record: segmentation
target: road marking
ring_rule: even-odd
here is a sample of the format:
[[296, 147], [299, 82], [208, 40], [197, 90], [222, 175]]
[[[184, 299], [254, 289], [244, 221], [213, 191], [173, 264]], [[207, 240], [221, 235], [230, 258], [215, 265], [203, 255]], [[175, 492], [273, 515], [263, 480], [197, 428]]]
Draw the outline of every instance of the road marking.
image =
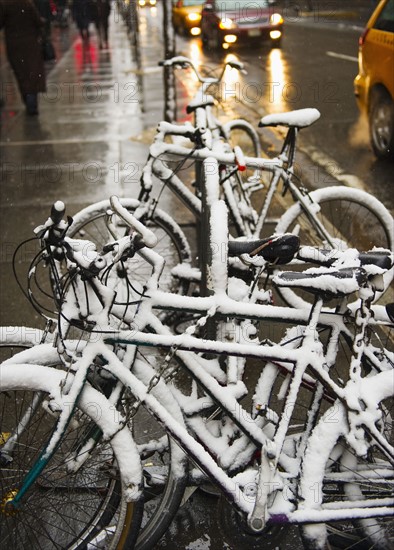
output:
[[137, 69], [139, 68], [132, 69], [125, 71], [125, 74], [131, 74], [142, 75], [158, 73], [162, 71], [164, 69], [160, 66], [149, 66], [142, 69]]
[[299, 150], [301, 151], [309, 157], [314, 164], [320, 167], [327, 172], [329, 178], [336, 180], [342, 184], [353, 188], [360, 189], [367, 192], [369, 191], [366, 183], [358, 177], [352, 174], [346, 173], [342, 168], [337, 161], [332, 158], [321, 151], [312, 146], [306, 146]]
[[358, 63], [358, 58], [356, 57], [350, 56], [343, 54], [338, 53], [330, 51], [327, 51], [326, 54], [331, 57], [342, 59]]

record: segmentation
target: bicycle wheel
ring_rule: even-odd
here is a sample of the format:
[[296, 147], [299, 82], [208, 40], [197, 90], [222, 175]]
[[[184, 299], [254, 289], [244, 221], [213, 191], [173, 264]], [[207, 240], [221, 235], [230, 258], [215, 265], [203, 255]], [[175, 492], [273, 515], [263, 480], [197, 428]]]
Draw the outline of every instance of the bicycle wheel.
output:
[[[19, 488], [29, 469], [40, 455], [42, 449], [56, 427], [57, 415], [50, 407], [65, 373], [57, 369], [33, 365], [1, 364], [0, 369], [0, 452], [1, 468], [0, 475], [1, 497], [0, 517], [2, 540], [5, 547], [16, 549], [69, 549], [102, 548], [104, 539], [110, 549], [112, 534], [117, 531], [114, 519], [121, 500], [122, 492], [120, 478], [115, 469], [113, 448], [110, 443], [102, 440], [90, 448], [87, 458], [82, 460], [81, 448], [100, 427], [101, 421], [92, 403], [100, 403], [94, 389], [85, 400], [83, 395], [70, 423], [55, 453], [37, 479], [14, 509], [9, 507], [9, 501], [16, 496]], [[127, 510], [136, 536], [142, 516], [141, 503], [130, 503]], [[122, 538], [117, 547], [124, 548]], [[108, 428], [108, 417], [102, 425]], [[76, 459], [81, 462], [76, 468]]]
[[13, 326], [8, 326], [6, 327], [0, 327], [0, 364], [13, 356], [23, 350], [39, 344], [44, 340], [44, 332], [41, 330], [29, 327]]
[[[138, 534], [137, 549], [150, 549], [157, 542], [167, 529], [180, 505], [187, 481], [187, 464], [185, 455], [173, 441], [168, 438], [165, 431], [149, 412], [141, 405], [131, 420], [129, 427], [141, 455], [144, 482], [143, 503], [138, 503], [138, 515], [122, 501], [111, 521], [112, 531], [103, 529], [99, 536], [100, 547], [115, 548], [114, 541], [120, 538], [125, 548], [133, 548]], [[0, 327], [0, 352], [7, 352], [4, 357], [10, 356], [10, 351], [25, 349], [41, 341], [43, 336], [42, 331], [24, 327]], [[164, 382], [162, 380], [152, 392], [160, 401], [165, 403], [166, 409], [176, 416], [181, 414], [177, 408]], [[156, 372], [145, 360], [138, 359], [133, 366], [133, 371], [144, 383], [148, 384]], [[123, 413], [127, 418], [128, 408], [136, 402], [131, 395], [126, 393], [119, 405]], [[137, 530], [136, 523], [142, 514], [142, 527]], [[29, 357], [25, 353], [21, 358], [21, 362], [29, 362]], [[52, 363], [52, 355], [47, 360]], [[116, 524], [116, 530], [112, 527]]]
[[[335, 248], [342, 250], [349, 248], [355, 248], [360, 251], [367, 251], [375, 247], [394, 249], [394, 225], [393, 218], [381, 202], [369, 194], [363, 191], [345, 187], [328, 187], [311, 192], [310, 196], [320, 208], [320, 212], [314, 212], [313, 217], [318, 218], [330, 235], [335, 244]], [[317, 233], [310, 219], [303, 210], [300, 204], [296, 202], [282, 217], [275, 228], [277, 233], [293, 232], [299, 234], [302, 245], [318, 246], [332, 249]], [[288, 289], [278, 289], [280, 294], [288, 304], [294, 307], [304, 307], [310, 305], [312, 299], [310, 294]], [[385, 282], [386, 289], [392, 278], [392, 272]], [[305, 270], [310, 265], [302, 263], [301, 269]]]
[[240, 147], [245, 156], [255, 157], [259, 158], [261, 155], [261, 145], [259, 136], [253, 126], [246, 121], [241, 119], [234, 120], [230, 120], [222, 125], [224, 136], [233, 148], [236, 146]]
[[[333, 548], [346, 548], [390, 550], [394, 546], [394, 525], [392, 501], [392, 487], [394, 475], [393, 463], [382, 450], [380, 446], [368, 432], [364, 432], [365, 453], [357, 452], [351, 443], [348, 420], [348, 412], [342, 403], [338, 402], [322, 418], [311, 435], [305, 454], [301, 476], [300, 493], [304, 508], [315, 510], [338, 511], [339, 521], [329, 521], [315, 525], [306, 525], [302, 527], [302, 536], [305, 548], [309, 550], [325, 547], [326, 541]], [[376, 425], [381, 437], [389, 447], [393, 445], [393, 382], [390, 371], [378, 374], [379, 377], [390, 375], [391, 381], [379, 390], [382, 396], [379, 400], [378, 406], [381, 416]], [[368, 393], [372, 391], [374, 376], [367, 379]], [[348, 519], [344, 520], [343, 515], [347, 515]], [[359, 513], [364, 509], [365, 513]]]
[[[189, 283], [186, 279], [176, 279], [171, 275], [171, 270], [180, 263], [191, 264], [191, 251], [186, 237], [176, 222], [167, 214], [161, 210], [156, 208], [154, 213], [143, 216], [141, 220], [156, 234], [158, 241], [155, 249], [165, 260], [165, 266], [160, 279], [160, 286], [162, 290], [187, 294]], [[91, 205], [74, 215], [72, 224], [68, 232], [69, 237], [91, 240], [100, 251], [103, 246], [113, 239], [110, 234], [105, 222], [105, 217], [110, 205], [108, 200]], [[129, 275], [133, 284], [139, 283], [143, 286], [151, 274], [151, 266], [137, 255], [133, 258], [126, 261], [118, 274], [120, 279], [125, 279], [125, 272]], [[124, 198], [120, 200], [124, 207], [134, 213], [141, 204], [137, 199]], [[127, 229], [126, 224], [117, 218], [115, 224], [120, 233], [124, 235]]]

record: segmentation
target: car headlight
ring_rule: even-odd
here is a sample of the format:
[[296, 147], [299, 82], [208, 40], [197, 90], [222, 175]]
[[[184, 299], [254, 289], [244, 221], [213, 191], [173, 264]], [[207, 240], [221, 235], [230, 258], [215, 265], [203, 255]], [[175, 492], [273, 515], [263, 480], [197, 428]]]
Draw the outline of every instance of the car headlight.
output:
[[283, 17], [278, 13], [275, 13], [271, 15], [270, 19], [270, 23], [273, 25], [278, 25], [283, 23], [284, 21]]
[[201, 14], [199, 13], [191, 13], [187, 15], [187, 19], [191, 22], [199, 22], [201, 19]]
[[222, 18], [219, 24], [219, 28], [223, 30], [227, 30], [236, 28], [236, 23], [232, 20], [228, 18]]

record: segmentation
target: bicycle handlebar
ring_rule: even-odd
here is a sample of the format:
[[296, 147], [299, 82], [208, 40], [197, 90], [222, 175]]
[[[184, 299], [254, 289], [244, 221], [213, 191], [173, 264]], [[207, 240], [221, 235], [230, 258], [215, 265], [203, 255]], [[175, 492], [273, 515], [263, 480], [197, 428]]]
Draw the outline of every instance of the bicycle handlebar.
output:
[[156, 246], [157, 242], [157, 236], [144, 225], [136, 218], [125, 208], [121, 204], [120, 199], [114, 195], [110, 197], [110, 204], [112, 209], [123, 221], [137, 232], [141, 237], [143, 242], [148, 248], [152, 248]]
[[52, 206], [51, 210], [50, 219], [52, 220], [54, 225], [58, 225], [60, 223], [64, 216], [66, 208], [65, 209], [65, 204], [61, 201], [56, 201]]
[[52, 242], [49, 244], [54, 244], [63, 238], [64, 232], [66, 231], [72, 220], [69, 218], [67, 223], [63, 218], [64, 218], [66, 208], [62, 201], [56, 201], [52, 206], [50, 215], [45, 224], [39, 226], [34, 229], [34, 232], [38, 238], [45, 239]]
[[184, 69], [188, 67], [192, 68], [198, 79], [201, 84], [215, 84], [221, 82], [224, 74], [227, 67], [233, 68], [244, 74], [247, 74], [245, 69], [243, 63], [236, 61], [229, 61], [225, 62], [223, 66], [222, 71], [219, 77], [203, 77], [200, 73], [192, 60], [186, 57], [182, 56], [176, 56], [166, 60], [159, 61], [159, 66], [171, 66], [180, 68]]

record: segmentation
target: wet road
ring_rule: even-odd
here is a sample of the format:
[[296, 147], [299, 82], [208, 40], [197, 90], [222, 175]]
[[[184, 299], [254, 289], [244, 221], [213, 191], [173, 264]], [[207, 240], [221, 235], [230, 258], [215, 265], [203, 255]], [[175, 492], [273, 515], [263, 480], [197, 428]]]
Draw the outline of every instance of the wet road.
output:
[[[290, 18], [285, 30], [282, 49], [235, 49], [229, 53], [207, 55], [201, 51], [199, 38], [187, 39], [177, 37], [178, 50], [198, 63], [213, 67], [229, 54], [244, 62], [248, 75], [239, 77], [230, 76], [221, 88], [222, 98], [229, 100], [233, 95], [234, 109], [238, 111], [243, 103], [245, 110], [243, 114], [254, 124], [264, 114], [314, 106], [321, 111], [321, 118], [315, 125], [300, 132], [300, 149], [316, 164], [309, 178], [311, 185], [325, 186], [341, 182], [367, 190], [375, 195], [390, 209], [394, 210], [394, 198], [392, 192], [392, 163], [378, 160], [373, 155], [369, 142], [367, 124], [358, 111], [353, 92], [353, 81], [358, 71], [357, 57], [358, 51], [358, 39], [362, 31], [364, 22], [367, 18], [365, 12], [360, 19], [349, 18], [339, 22], [323, 16], [304, 19]], [[270, 131], [264, 135], [266, 147], [274, 153], [277, 149], [277, 142], [272, 146], [273, 135]], [[156, 15], [152, 13], [144, 15], [151, 26], [155, 22]]]

